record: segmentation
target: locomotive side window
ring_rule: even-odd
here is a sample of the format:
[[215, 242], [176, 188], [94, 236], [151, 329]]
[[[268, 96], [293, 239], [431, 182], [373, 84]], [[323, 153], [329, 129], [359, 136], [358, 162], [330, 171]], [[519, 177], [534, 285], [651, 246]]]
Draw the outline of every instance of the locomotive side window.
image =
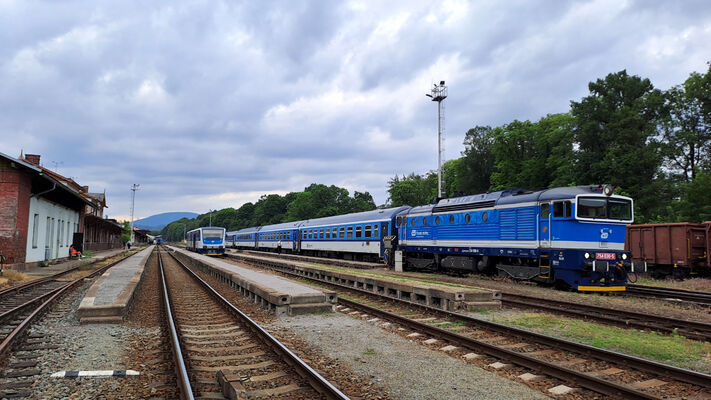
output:
[[571, 201], [563, 201], [561, 202], [557, 202], [553, 203], [553, 217], [569, 218], [571, 215]]
[[414, 227], [415, 225], [415, 219], [414, 217], [411, 221], [411, 226]]
[[449, 220], [449, 224], [454, 224], [455, 219], [454, 215], [450, 215]]
[[550, 216], [550, 204], [548, 203], [543, 203], [545, 204], [541, 204], [541, 208], [540, 217], [544, 219], [548, 219]]
[[427, 225], [427, 219], [428, 218], [424, 217], [422, 219], [422, 225], [425, 226]]
[[465, 217], [465, 223], [469, 224], [471, 220], [471, 216], [470, 214], [466, 214]]
[[482, 220], [485, 224], [488, 220], [488, 213], [486, 212], [485, 211], [482, 215]]

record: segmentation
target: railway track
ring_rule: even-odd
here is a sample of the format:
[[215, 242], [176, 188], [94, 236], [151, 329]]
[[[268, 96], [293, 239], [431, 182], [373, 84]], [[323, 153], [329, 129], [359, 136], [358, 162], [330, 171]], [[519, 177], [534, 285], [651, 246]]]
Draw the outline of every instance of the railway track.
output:
[[[556, 384], [570, 385], [608, 396], [644, 399], [689, 397], [698, 395], [711, 397], [711, 375], [683, 369], [644, 359], [474, 318], [461, 314], [389, 297], [315, 278], [309, 278], [293, 273], [274, 264], [272, 269], [303, 279], [307, 279], [352, 293], [370, 305], [344, 299], [339, 295], [340, 310], [366, 317], [389, 321], [417, 334], [410, 337], [425, 340], [434, 339], [471, 352], [473, 358], [484, 356], [484, 365], [514, 365], [522, 371], [534, 375], [543, 375]], [[456, 332], [438, 327], [455, 327]]]
[[711, 293], [698, 292], [694, 291], [658, 287], [641, 285], [637, 285], [629, 284], [625, 294], [639, 297], [652, 298], [669, 301], [689, 303], [695, 305], [707, 307], [711, 306]]
[[348, 398], [246, 315], [236, 308], [216, 291], [173, 256], [163, 258], [164, 251], [158, 252], [167, 313], [170, 317], [171, 335], [179, 385], [184, 398], [192, 398], [196, 395], [203, 397], [218, 398], [225, 393], [250, 398], [271, 397], [303, 399], [311, 398], [346, 399]]
[[34, 319], [38, 317], [55, 301], [65, 292], [78, 285], [85, 279], [100, 275], [107, 270], [130, 256], [128, 255], [73, 281], [60, 281], [59, 279], [71, 273], [78, 271], [78, 267], [44, 278], [29, 282], [6, 289], [0, 292], [0, 356], [6, 353]]
[[502, 304], [512, 307], [534, 309], [597, 322], [609, 325], [649, 330], [669, 334], [679, 334], [690, 339], [705, 341], [711, 341], [711, 324], [703, 322], [679, 319], [596, 306], [548, 299], [511, 293], [502, 293]]

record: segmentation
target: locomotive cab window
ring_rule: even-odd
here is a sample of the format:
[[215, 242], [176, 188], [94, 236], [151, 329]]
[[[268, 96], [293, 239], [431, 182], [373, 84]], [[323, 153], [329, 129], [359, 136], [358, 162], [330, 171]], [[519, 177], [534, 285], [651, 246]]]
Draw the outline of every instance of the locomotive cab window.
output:
[[559, 202], [553, 202], [553, 216], [557, 218], [571, 218], [571, 201], [561, 201]]
[[548, 219], [550, 216], [550, 204], [548, 203], [543, 203], [545, 204], [541, 204], [540, 215], [541, 218], [544, 219]]
[[577, 216], [581, 218], [606, 219], [619, 220], [632, 220], [632, 205], [630, 200], [616, 198], [588, 197], [580, 197], [577, 201]]

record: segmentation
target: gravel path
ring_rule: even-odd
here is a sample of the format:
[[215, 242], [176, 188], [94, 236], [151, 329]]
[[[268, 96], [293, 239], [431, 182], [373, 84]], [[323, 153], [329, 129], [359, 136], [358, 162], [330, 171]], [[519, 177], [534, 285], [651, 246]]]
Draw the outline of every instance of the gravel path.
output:
[[385, 331], [367, 322], [348, 317], [341, 314], [324, 314], [286, 318], [273, 322], [269, 327], [275, 330], [288, 330], [295, 333], [301, 339], [337, 360], [351, 367], [354, 372], [369, 377], [374, 382], [388, 391], [393, 399], [413, 400], [422, 399], [541, 399], [546, 397], [522, 384], [516, 383], [463, 361], [424, 347]]

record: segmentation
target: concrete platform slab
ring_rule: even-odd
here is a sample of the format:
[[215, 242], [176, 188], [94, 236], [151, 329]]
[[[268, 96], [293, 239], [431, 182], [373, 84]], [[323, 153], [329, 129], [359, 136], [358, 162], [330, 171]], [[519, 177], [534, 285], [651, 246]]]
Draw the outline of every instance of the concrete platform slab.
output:
[[300, 261], [261, 256], [257, 254], [239, 252], [227, 254], [229, 258], [296, 274], [329, 283], [333, 283], [430, 306], [447, 310], [478, 310], [500, 308], [501, 293], [495, 290], [472, 287], [453, 286], [449, 285], [388, 276], [379, 275], [371, 271], [355, 270], [316, 264]]
[[130, 257], [106, 271], [88, 290], [78, 309], [78, 315], [81, 323], [116, 323], [121, 322], [131, 305], [136, 288], [142, 277], [145, 265], [153, 250], [154, 246], [150, 246]]
[[278, 315], [298, 315], [311, 313], [334, 312], [337, 296], [335, 292], [316, 289], [290, 280], [267, 273], [229, 263], [219, 258], [210, 257], [180, 249], [169, 247], [180, 260], [197, 268], [225, 282], [258, 304], [268, 309]]

